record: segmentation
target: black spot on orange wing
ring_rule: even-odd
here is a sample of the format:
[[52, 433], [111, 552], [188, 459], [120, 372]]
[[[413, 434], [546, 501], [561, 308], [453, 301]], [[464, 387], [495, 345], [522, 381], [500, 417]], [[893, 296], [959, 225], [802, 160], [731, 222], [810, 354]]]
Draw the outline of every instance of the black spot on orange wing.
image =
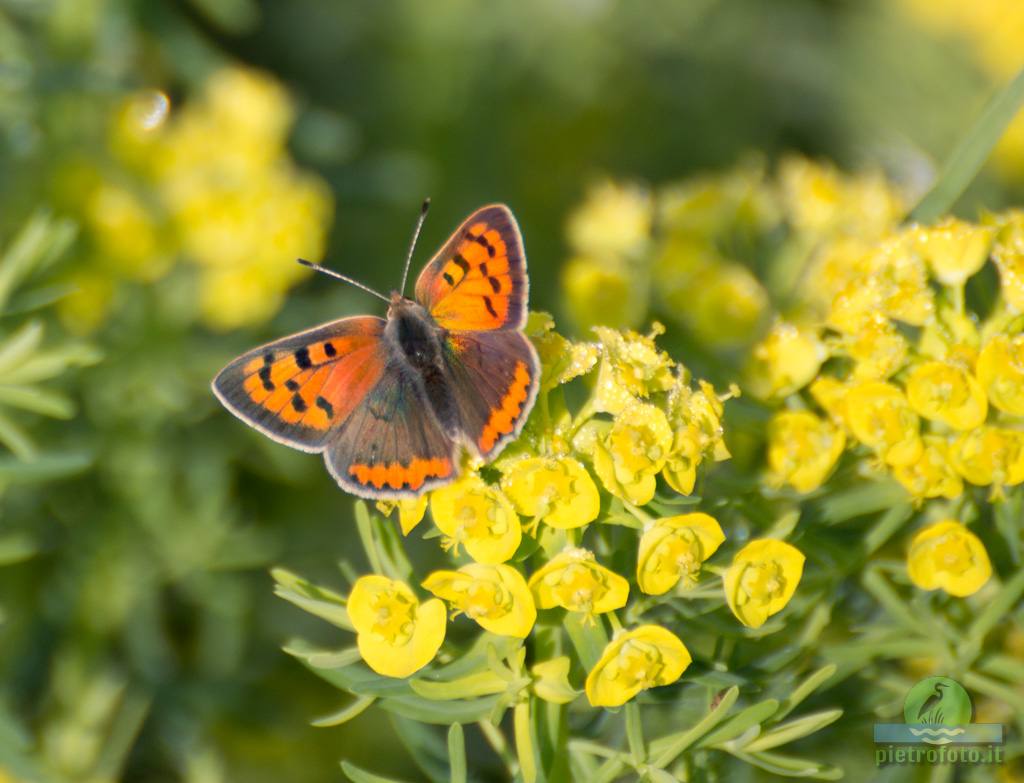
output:
[[490, 276], [487, 278], [491, 286], [493, 292], [496, 294], [500, 293], [501, 289], [501, 284], [497, 277]]
[[297, 367], [302, 370], [308, 369], [313, 366], [310, 357], [308, 348], [304, 346], [294, 352], [294, 357]]
[[484, 296], [483, 299], [485, 306], [487, 310], [493, 318], [498, 318], [498, 315], [489, 296]]
[[315, 403], [321, 410], [323, 410], [328, 419], [332, 419], [334, 415], [334, 409], [330, 402], [321, 396], [317, 396]]
[[470, 264], [466, 260], [466, 259], [459, 254], [457, 254], [453, 257], [452, 261], [458, 266], [462, 269], [464, 275], [469, 273], [470, 268]]
[[290, 391], [295, 392], [300, 389], [300, 384], [293, 379], [288, 379], [285, 383], [286, 388]]
[[337, 355], [337, 351], [333, 343], [328, 341], [323, 344], [323, 348], [324, 352], [327, 357], [332, 358]]
[[294, 394], [291, 401], [292, 406], [297, 412], [302, 413], [306, 411], [308, 406], [301, 396], [300, 394]]

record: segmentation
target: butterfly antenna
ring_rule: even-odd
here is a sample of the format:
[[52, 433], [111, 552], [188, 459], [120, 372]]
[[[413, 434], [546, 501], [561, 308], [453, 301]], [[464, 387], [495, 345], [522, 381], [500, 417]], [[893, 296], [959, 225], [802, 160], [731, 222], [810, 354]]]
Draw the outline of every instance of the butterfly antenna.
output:
[[424, 200], [422, 205], [420, 214], [414, 231], [405, 262], [400, 290], [401, 293], [404, 297], [404, 293], [411, 261], [415, 247], [430, 206], [430, 199], [429, 197]]
[[332, 270], [311, 262], [304, 259], [298, 259], [298, 263], [314, 270], [348, 283], [387, 302], [391, 302], [388, 297], [373, 289], [351, 278]]

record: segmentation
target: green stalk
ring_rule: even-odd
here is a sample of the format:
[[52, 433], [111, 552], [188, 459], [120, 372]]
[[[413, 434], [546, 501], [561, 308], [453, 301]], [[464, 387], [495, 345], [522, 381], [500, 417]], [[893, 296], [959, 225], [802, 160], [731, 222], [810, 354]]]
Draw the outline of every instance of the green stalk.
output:
[[1009, 84], [993, 96], [977, 120], [951, 154], [929, 191], [907, 217], [910, 222], [930, 223], [949, 212], [977, 174], [1021, 106], [1024, 102], [1024, 70], [1021, 70]]

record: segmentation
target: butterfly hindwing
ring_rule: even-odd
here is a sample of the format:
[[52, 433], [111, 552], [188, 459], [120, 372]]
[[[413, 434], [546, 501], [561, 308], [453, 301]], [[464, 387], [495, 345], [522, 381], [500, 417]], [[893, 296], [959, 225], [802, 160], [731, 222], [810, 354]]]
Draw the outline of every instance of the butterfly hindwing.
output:
[[455, 444], [444, 434], [424, 395], [422, 384], [405, 362], [393, 355], [380, 379], [332, 439], [325, 452], [328, 469], [342, 487], [353, 494], [371, 498], [411, 497], [448, 480], [455, 474]]
[[375, 317], [353, 317], [325, 324], [249, 351], [228, 364], [213, 380], [213, 391], [232, 413], [275, 440], [301, 450], [315, 452], [323, 450], [331, 435], [350, 416], [361, 400], [378, 382], [385, 366], [386, 356], [381, 338], [386, 321]]
[[445, 359], [462, 428], [473, 450], [486, 459], [496, 456], [505, 443], [519, 433], [536, 397], [539, 375], [539, 363], [535, 350], [527, 338], [520, 331], [497, 331], [493, 332], [449, 332], [445, 342]]
[[454, 330], [482, 331], [521, 328], [525, 322], [528, 291], [525, 256], [520, 232], [511, 211], [505, 205], [491, 205], [477, 210], [463, 223], [422, 271], [416, 284], [416, 298], [426, 308], [441, 327]]

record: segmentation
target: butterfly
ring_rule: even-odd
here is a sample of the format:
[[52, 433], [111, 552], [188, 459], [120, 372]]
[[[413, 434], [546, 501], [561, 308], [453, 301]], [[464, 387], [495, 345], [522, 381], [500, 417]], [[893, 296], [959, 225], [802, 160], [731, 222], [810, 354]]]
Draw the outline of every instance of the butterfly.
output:
[[387, 317], [356, 316], [330, 322], [251, 350], [229, 363], [213, 380], [212, 390], [229, 411], [276, 442], [307, 452], [322, 453], [328, 470], [343, 490], [366, 499], [412, 498], [456, 479], [461, 449], [488, 461], [521, 431], [536, 398], [540, 368], [536, 351], [522, 331], [526, 321], [529, 282], [521, 233], [509, 208], [501, 204], [485, 206], [468, 217], [423, 269], [415, 285], [415, 300], [403, 296], [409, 263], [430, 200], [425, 203], [407, 256], [401, 289], [387, 297], [342, 275], [307, 262], [300, 262], [363, 288], [388, 302]]

